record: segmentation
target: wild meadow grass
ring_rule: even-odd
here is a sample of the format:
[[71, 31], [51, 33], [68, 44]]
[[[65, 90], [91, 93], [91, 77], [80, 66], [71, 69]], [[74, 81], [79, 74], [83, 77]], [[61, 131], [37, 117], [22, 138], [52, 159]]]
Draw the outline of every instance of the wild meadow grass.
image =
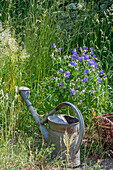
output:
[[[31, 169], [41, 167], [42, 169], [47, 166], [50, 167], [54, 165], [60, 169], [61, 162], [57, 160], [53, 162], [53, 164], [48, 161], [48, 156], [52, 153], [47, 149], [45, 153], [43, 149], [44, 146], [42, 137], [31, 115], [22, 101], [18, 92], [18, 87], [23, 86], [28, 86], [31, 90], [31, 95], [30, 99], [40, 116], [43, 117], [57, 105], [64, 100], [68, 101], [71, 93], [73, 93], [70, 101], [75, 103], [83, 114], [85, 119], [87, 138], [93, 140], [92, 144], [82, 144], [81, 159], [85, 162], [84, 152], [87, 158], [95, 150], [95, 156], [98, 152], [102, 155], [101, 145], [98, 140], [96, 142], [93, 133], [91, 138], [91, 130], [96, 134], [93, 122], [91, 118], [95, 112], [96, 115], [109, 112], [113, 110], [113, 106], [112, 89], [113, 85], [112, 78], [113, 73], [112, 36], [112, 5], [110, 0], [107, 5], [102, 2], [88, 1], [54, 1], [50, 0], [42, 1], [5, 1], [1, 0], [0, 5], [0, 76], [0, 101], [1, 106], [0, 119], [0, 165], [2, 169], [7, 169], [24, 168]], [[70, 55], [73, 49], [86, 46], [89, 48], [94, 47], [94, 53], [96, 56], [96, 61], [100, 67], [104, 72], [102, 76], [102, 82], [101, 89], [103, 93], [97, 93], [93, 90], [96, 86], [98, 75], [100, 76], [100, 72], [98, 71], [95, 76], [91, 73], [93, 68], [87, 68], [88, 64], [84, 66], [79, 65], [80, 73], [76, 73], [80, 76], [78, 78], [76, 74], [74, 81], [81, 76], [82, 80], [88, 76], [85, 72], [86, 69], [95, 77], [95, 82], [88, 84], [88, 81], [83, 83], [87, 84], [91, 91], [92, 105], [90, 105], [91, 100], [87, 98], [87, 103], [81, 93], [76, 101], [74, 95], [74, 86], [69, 89], [66, 88], [62, 93], [62, 97], [54, 90], [58, 90], [57, 86], [50, 83], [56, 80], [51, 80], [49, 79], [56, 76], [57, 72], [62, 69], [71, 72], [68, 67], [66, 63], [72, 60], [66, 61], [62, 68], [61, 61], [55, 65], [54, 56], [52, 57], [53, 49], [52, 45], [55, 43], [57, 49], [53, 54], [62, 59], [62, 58]], [[70, 81], [69, 80], [65, 86], [69, 86]], [[95, 104], [100, 104], [95, 109]], [[65, 113], [70, 114], [70, 109]], [[61, 52], [58, 51], [61, 46], [62, 48]], [[104, 81], [105, 74], [107, 77]], [[73, 66], [77, 63], [73, 62]], [[84, 107], [82, 104], [84, 99]], [[41, 165], [37, 163], [41, 161]], [[63, 79], [64, 77], [60, 77], [58, 78]], [[81, 68], [83, 68], [83, 73], [81, 69]], [[104, 92], [104, 98], [102, 97]], [[87, 125], [87, 121], [90, 123]]]

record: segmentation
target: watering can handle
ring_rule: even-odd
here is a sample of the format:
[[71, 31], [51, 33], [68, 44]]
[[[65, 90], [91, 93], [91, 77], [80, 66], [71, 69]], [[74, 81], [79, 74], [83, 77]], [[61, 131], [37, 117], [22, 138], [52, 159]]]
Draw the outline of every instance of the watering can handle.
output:
[[78, 140], [76, 146], [75, 150], [75, 154], [79, 151], [82, 140], [84, 136], [84, 121], [82, 115], [79, 110], [76, 106], [69, 102], [64, 102], [60, 104], [54, 109], [42, 120], [41, 119], [41, 124], [45, 124], [43, 123], [47, 122], [47, 120], [48, 116], [52, 115], [62, 108], [62, 107], [67, 106], [69, 106], [75, 111], [79, 121], [80, 125], [80, 131]]

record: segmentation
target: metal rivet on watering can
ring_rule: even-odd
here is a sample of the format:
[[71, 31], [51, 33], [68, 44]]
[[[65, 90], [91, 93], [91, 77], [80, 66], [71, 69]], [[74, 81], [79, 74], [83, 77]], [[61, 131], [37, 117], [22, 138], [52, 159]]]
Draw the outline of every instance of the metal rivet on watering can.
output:
[[[24, 87], [20, 87], [20, 94], [21, 96], [24, 100], [26, 104], [33, 116], [36, 122], [48, 145], [55, 144], [55, 148], [56, 148], [52, 155], [56, 157], [57, 156], [60, 154], [61, 158], [64, 160], [66, 160], [66, 147], [64, 141], [65, 132], [67, 132], [69, 136], [70, 139], [73, 134], [74, 134], [74, 136], [72, 144], [70, 145], [69, 152], [69, 164], [71, 167], [75, 167], [80, 165], [80, 148], [81, 144], [84, 134], [84, 123], [83, 118], [80, 112], [76, 106], [71, 103], [67, 102], [64, 102], [59, 105], [54, 109], [42, 120], [39, 118], [32, 105], [29, 100], [29, 97], [30, 91], [28, 88]], [[52, 115], [54, 114], [60, 109], [65, 106], [69, 106], [76, 112], [77, 118], [75, 118], [75, 117], [62, 114]], [[49, 127], [47, 132], [47, 130], [45, 126], [43, 124], [48, 122]]]

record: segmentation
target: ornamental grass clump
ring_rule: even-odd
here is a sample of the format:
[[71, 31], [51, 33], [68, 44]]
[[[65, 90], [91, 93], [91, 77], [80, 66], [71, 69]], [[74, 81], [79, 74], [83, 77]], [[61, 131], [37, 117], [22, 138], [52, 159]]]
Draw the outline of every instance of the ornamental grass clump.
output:
[[9, 28], [5, 29], [3, 29], [2, 24], [0, 21], [0, 59], [2, 63], [3, 66], [5, 64], [5, 60], [9, 60], [12, 64], [20, 61], [21, 62], [25, 60], [25, 59], [30, 57], [31, 56], [27, 54], [26, 49], [22, 49], [16, 41], [16, 39], [15, 39], [13, 34], [12, 36]]
[[[84, 115], [86, 119], [91, 118], [92, 109], [94, 109], [97, 114], [101, 114], [107, 112], [110, 108], [110, 104], [109, 97], [107, 81], [108, 82], [107, 76], [104, 71], [101, 67], [101, 64], [98, 59], [94, 52], [93, 47], [89, 48], [85, 46], [78, 49], [74, 48], [71, 55], [67, 55], [63, 56], [61, 50], [63, 48], [57, 49], [55, 44], [53, 44], [52, 60], [53, 64], [52, 71], [52, 76], [46, 79], [48, 82], [49, 93], [51, 94], [53, 98], [52, 98], [51, 102], [56, 102], [56, 100], [58, 105], [61, 102], [66, 101], [71, 102], [77, 106]], [[86, 113], [90, 113], [91, 114], [86, 114]]]

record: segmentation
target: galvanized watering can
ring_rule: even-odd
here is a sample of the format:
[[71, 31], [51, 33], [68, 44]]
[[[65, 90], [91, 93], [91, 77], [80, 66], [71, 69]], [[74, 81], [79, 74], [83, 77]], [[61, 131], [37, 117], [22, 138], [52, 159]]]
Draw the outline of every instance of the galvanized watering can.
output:
[[[43, 136], [48, 145], [55, 144], [55, 151], [53, 151], [53, 156], [56, 156], [60, 154], [62, 160], [66, 160], [67, 159], [66, 152], [67, 149], [64, 142], [65, 133], [66, 131], [70, 139], [72, 135], [75, 134], [73, 140], [72, 144], [70, 145], [69, 152], [69, 164], [71, 167], [75, 167], [80, 165], [80, 148], [82, 140], [84, 136], [84, 123], [83, 118], [80, 112], [76, 106], [71, 103], [67, 102], [64, 102], [60, 104], [54, 109], [42, 120], [40, 119], [29, 100], [30, 93], [30, 89], [26, 87], [20, 87], [19, 90], [21, 96], [25, 102], [29, 110], [32, 114]], [[77, 118], [76, 118], [72, 116], [62, 114], [52, 115], [54, 114], [64, 106], [69, 106], [76, 112]], [[44, 125], [44, 123], [48, 123], [49, 126], [48, 131]]]

